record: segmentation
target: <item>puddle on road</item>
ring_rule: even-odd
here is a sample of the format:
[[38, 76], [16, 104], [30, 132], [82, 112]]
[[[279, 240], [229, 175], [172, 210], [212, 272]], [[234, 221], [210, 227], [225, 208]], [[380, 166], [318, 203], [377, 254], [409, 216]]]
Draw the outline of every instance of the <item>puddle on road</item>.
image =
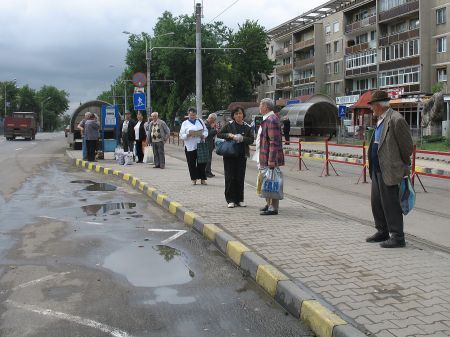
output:
[[187, 304], [192, 303], [196, 301], [195, 297], [189, 296], [182, 296], [178, 295], [178, 290], [166, 287], [156, 288], [154, 292], [155, 299], [146, 301], [143, 303], [147, 304], [152, 305], [159, 303], [167, 303], [172, 305], [175, 304]]
[[[92, 215], [96, 216], [99, 212], [104, 214], [110, 211], [113, 211], [123, 209], [131, 209], [135, 207], [136, 207], [136, 203], [127, 203], [121, 202], [123, 203], [116, 203], [94, 204], [82, 206], [81, 205], [81, 210], [87, 215], [92, 216]], [[110, 214], [112, 215], [117, 215], [121, 213], [117, 211], [112, 213]]]
[[191, 281], [195, 273], [188, 268], [183, 255], [179, 250], [165, 245], [149, 246], [140, 247], [136, 246], [127, 247], [113, 253], [106, 257], [103, 266], [104, 267], [114, 272], [125, 276], [132, 285], [142, 287], [165, 287], [175, 285], [183, 284]]
[[114, 191], [118, 188], [116, 186], [108, 183], [99, 183], [89, 180], [74, 180], [70, 182], [72, 183], [83, 184], [90, 184], [83, 190], [92, 191]]

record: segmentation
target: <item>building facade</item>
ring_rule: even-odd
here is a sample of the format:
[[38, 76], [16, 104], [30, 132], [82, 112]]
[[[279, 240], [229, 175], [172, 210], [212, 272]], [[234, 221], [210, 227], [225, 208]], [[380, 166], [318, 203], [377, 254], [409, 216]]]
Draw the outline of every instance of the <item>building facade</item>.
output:
[[[450, 0], [335, 0], [313, 9], [268, 31], [269, 43], [268, 56], [277, 63], [272, 74], [268, 75], [268, 81], [257, 90], [258, 99], [269, 97], [275, 99], [278, 105], [285, 105], [288, 99], [300, 99], [304, 96], [320, 93], [328, 95], [339, 100], [347, 96], [356, 97], [369, 90], [380, 89], [388, 91], [392, 98], [421, 96], [431, 93], [435, 85], [442, 85], [444, 92], [448, 92], [447, 75], [450, 63], [450, 55], [448, 48], [450, 29], [449, 17]], [[410, 125], [419, 125], [418, 104], [411, 104], [415, 100], [409, 99], [403, 107], [400, 100], [398, 108], [407, 114]]]

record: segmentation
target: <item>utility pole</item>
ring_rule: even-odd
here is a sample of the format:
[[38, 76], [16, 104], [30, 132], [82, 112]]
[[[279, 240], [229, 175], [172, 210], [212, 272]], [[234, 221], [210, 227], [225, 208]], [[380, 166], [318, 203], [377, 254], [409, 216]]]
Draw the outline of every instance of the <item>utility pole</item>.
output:
[[196, 20], [196, 105], [197, 113], [200, 119], [202, 119], [202, 72], [201, 49], [201, 19], [202, 7], [200, 3], [197, 3], [195, 8]]
[[[147, 39], [145, 36], [145, 46], [146, 62], [147, 74], [146, 78], [147, 82], [147, 94], [146, 101], [147, 105], [146, 109], [147, 113], [147, 117], [150, 116], [151, 112], [151, 73], [150, 69], [151, 65], [151, 51], [149, 54], [148, 50], [148, 46]], [[149, 39], [150, 45], [150, 51], [151, 49], [151, 38]]]

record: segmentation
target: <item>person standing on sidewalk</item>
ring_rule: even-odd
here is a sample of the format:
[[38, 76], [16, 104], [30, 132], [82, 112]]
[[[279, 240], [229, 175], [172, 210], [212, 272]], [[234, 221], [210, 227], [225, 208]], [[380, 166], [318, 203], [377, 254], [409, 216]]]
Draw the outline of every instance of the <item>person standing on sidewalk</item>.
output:
[[87, 111], [88, 112], [85, 112], [84, 118], [77, 126], [80, 131], [81, 136], [82, 140], [82, 156], [83, 160], [87, 160], [87, 148], [84, 130], [86, 121], [89, 120], [90, 116], [91, 116], [91, 112]]
[[125, 114], [125, 118], [123, 122], [121, 123], [120, 127], [120, 131], [122, 146], [124, 151], [133, 153], [134, 143], [135, 138], [134, 131], [134, 127], [136, 123], [135, 121], [131, 119], [131, 112], [126, 110]]
[[[284, 165], [284, 156], [282, 143], [280, 119], [274, 112], [275, 105], [273, 100], [269, 98], [265, 98], [261, 100], [259, 108], [260, 110], [260, 114], [263, 115], [263, 120], [258, 130], [256, 141], [256, 150], [253, 158], [257, 161], [259, 171], [266, 168], [273, 169]], [[279, 207], [279, 199], [266, 199], [266, 205], [260, 209], [262, 215], [277, 215]]]
[[151, 120], [148, 124], [147, 143], [152, 145], [152, 147], [154, 158], [154, 168], [158, 168], [165, 169], [165, 157], [164, 144], [168, 139], [170, 135], [170, 130], [167, 125], [163, 120], [159, 119], [159, 112], [153, 112], [150, 116]]
[[86, 141], [87, 153], [87, 160], [91, 162], [95, 161], [95, 152], [97, 148], [97, 144], [98, 142], [100, 125], [97, 116], [91, 112], [89, 119], [84, 123], [84, 132]]
[[206, 143], [208, 143], [209, 147], [209, 160], [206, 165], [206, 174], [207, 178], [211, 178], [215, 176], [212, 172], [211, 167], [212, 158], [212, 154], [214, 149], [214, 144], [216, 134], [217, 136], [216, 124], [217, 116], [215, 113], [211, 113], [210, 115], [209, 113], [207, 120], [205, 121], [205, 125], [208, 131], [208, 135], [206, 138]]
[[371, 107], [373, 113], [378, 119], [376, 127], [372, 136], [368, 150], [369, 164], [369, 173], [372, 180], [371, 195], [371, 206], [377, 232], [365, 240], [369, 242], [380, 242], [381, 248], [396, 248], [405, 246], [403, 216], [399, 198], [399, 185], [403, 177], [410, 174], [411, 155], [413, 150], [413, 143], [409, 126], [401, 114], [390, 107], [388, 94], [384, 91], [376, 90], [368, 103]]
[[134, 128], [134, 133], [136, 144], [136, 154], [138, 158], [137, 164], [138, 163], [143, 163], [143, 156], [144, 158], [143, 149], [143, 143], [145, 146], [146, 137], [146, 133], [144, 127], [144, 117], [142, 112], [138, 110], [137, 116], [137, 120], [138, 120]]
[[197, 180], [201, 180], [201, 185], [206, 185], [206, 170], [205, 172], [206, 163], [197, 163], [197, 144], [208, 136], [208, 131], [203, 122], [197, 118], [197, 113], [195, 108], [189, 108], [188, 113], [188, 119], [183, 122], [180, 129], [180, 138], [184, 141], [185, 149], [185, 153], [188, 165], [191, 180], [193, 185], [197, 185]]
[[290, 132], [291, 124], [290, 120], [288, 116], [285, 116], [283, 120], [283, 133], [285, 140], [285, 144], [288, 145], [290, 144]]
[[244, 200], [244, 188], [247, 158], [250, 153], [249, 146], [253, 143], [254, 139], [251, 128], [248, 124], [244, 122], [245, 114], [244, 109], [240, 107], [236, 107], [231, 113], [232, 122], [226, 124], [220, 131], [217, 137], [223, 139], [226, 141], [234, 140], [237, 144], [235, 144], [237, 152], [237, 157], [223, 157], [225, 181], [225, 198], [228, 204], [227, 208], [234, 208], [235, 206], [246, 207]]

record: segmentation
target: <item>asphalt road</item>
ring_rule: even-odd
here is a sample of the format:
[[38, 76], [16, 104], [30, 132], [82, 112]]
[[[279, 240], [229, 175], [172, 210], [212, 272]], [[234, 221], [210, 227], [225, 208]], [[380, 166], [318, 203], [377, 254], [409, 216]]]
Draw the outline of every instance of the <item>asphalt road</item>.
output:
[[66, 142], [62, 134], [42, 134], [33, 142], [0, 142], [0, 155], [10, 158], [3, 165], [0, 183], [3, 198], [0, 203], [0, 337], [29, 336], [157, 336], [185, 337], [210, 336], [312, 336], [311, 332], [297, 320], [287, 314], [252, 282], [247, 279], [208, 242], [173, 217], [121, 182], [115, 181], [113, 186], [100, 175], [93, 176], [75, 169], [62, 158]]

